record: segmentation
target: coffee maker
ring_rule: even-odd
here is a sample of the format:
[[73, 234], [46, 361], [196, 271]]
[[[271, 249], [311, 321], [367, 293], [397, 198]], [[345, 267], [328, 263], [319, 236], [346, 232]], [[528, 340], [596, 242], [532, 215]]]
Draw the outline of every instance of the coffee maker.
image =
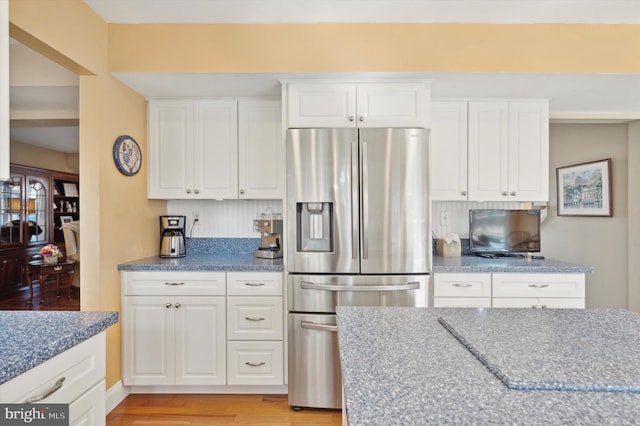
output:
[[260, 247], [254, 251], [254, 257], [271, 259], [283, 257], [283, 251], [281, 243], [283, 223], [281, 219], [256, 219], [254, 222], [254, 229], [258, 232], [260, 232], [261, 238]]
[[168, 258], [183, 257], [186, 255], [185, 238], [185, 228], [186, 216], [160, 216], [160, 257], [170, 257]]

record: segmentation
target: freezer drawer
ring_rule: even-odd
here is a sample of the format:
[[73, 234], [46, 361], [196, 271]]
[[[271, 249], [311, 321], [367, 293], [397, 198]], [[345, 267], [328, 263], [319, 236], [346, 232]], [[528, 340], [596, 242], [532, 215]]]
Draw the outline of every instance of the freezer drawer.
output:
[[331, 314], [301, 314], [289, 313], [288, 318], [289, 339], [288, 344], [288, 395], [289, 405], [293, 407], [309, 407], [339, 409], [342, 403], [342, 388], [337, 335], [336, 316]]
[[428, 306], [428, 285], [431, 275], [385, 275], [375, 276], [353, 275], [288, 275], [288, 305], [289, 311], [300, 312], [312, 312], [335, 313], [336, 306], [389, 306], [422, 307]]

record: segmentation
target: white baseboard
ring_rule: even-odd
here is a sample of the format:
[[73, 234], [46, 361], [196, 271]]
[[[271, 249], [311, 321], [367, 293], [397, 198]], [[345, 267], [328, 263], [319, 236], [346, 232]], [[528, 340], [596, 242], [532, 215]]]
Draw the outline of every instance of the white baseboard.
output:
[[106, 414], [108, 414], [128, 396], [130, 392], [129, 388], [124, 386], [121, 379], [113, 386], [107, 390], [106, 395], [105, 402]]

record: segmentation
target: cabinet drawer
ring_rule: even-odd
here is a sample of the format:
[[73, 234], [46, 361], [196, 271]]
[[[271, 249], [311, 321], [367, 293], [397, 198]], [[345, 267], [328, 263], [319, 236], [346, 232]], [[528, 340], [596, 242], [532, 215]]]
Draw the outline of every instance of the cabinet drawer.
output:
[[235, 341], [227, 343], [227, 383], [230, 385], [279, 385], [283, 384], [284, 361], [283, 348], [283, 343], [279, 342], [259, 341], [260, 342], [244, 341]]
[[212, 295], [225, 295], [225, 281], [226, 277], [224, 272], [178, 272], [174, 271], [130, 272], [125, 271], [122, 273], [123, 291], [123, 295], [195, 295], [199, 296]]
[[493, 275], [493, 297], [502, 297], [525, 298], [529, 297], [574, 298], [585, 298], [585, 281], [584, 274], [525, 274], [497, 273]]
[[106, 415], [105, 398], [106, 400], [105, 384], [105, 380], [103, 379], [91, 389], [82, 395], [69, 406], [69, 426], [97, 426], [105, 424]]
[[227, 340], [282, 340], [283, 336], [283, 302], [281, 297], [227, 297]]
[[584, 309], [585, 305], [584, 298], [493, 298], [493, 307], [498, 308], [561, 308]]
[[23, 403], [27, 400], [45, 394], [54, 388], [59, 380], [64, 379], [60, 388], [39, 402], [41, 403], [70, 403], [91, 388], [105, 377], [105, 365], [106, 361], [105, 348], [105, 331], [33, 368], [0, 386], [0, 402], [5, 403]]
[[251, 273], [229, 272], [227, 275], [227, 294], [232, 295], [253, 296], [258, 295], [281, 296], [283, 293], [283, 276], [281, 272], [265, 273]]
[[455, 273], [439, 273], [434, 275], [434, 297], [491, 297], [491, 273], [481, 274]]
[[485, 308], [491, 308], [491, 298], [487, 297], [434, 297], [434, 307], [452, 307], [459, 308], [457, 307], [478, 308], [480, 307]]

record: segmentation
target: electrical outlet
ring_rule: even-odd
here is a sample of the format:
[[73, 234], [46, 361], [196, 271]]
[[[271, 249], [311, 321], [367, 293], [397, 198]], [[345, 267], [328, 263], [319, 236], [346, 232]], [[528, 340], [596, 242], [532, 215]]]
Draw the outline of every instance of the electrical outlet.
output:
[[199, 213], [194, 211], [193, 216], [194, 225], [198, 225], [200, 224], [199, 217]]
[[439, 222], [440, 226], [448, 226], [449, 224], [449, 217], [447, 212], [445, 211], [441, 211], [439, 217]]

